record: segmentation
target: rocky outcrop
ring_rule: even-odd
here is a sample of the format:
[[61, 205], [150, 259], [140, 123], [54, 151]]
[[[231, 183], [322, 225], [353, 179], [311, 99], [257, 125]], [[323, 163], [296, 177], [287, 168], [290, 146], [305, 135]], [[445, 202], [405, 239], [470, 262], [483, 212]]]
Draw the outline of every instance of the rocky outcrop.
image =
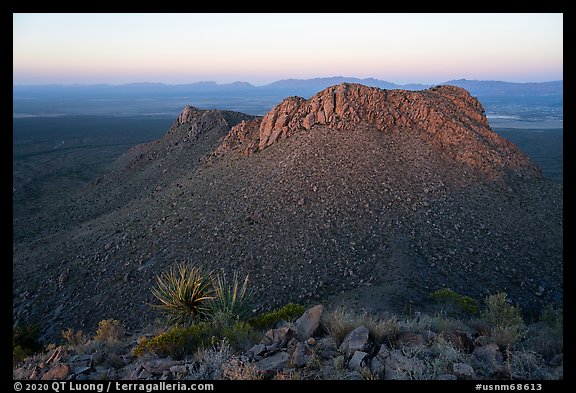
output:
[[187, 105], [182, 111], [177, 118], [170, 128], [170, 130], [176, 129], [178, 127], [183, 124], [191, 122], [202, 114], [204, 111], [192, 106]]
[[326, 89], [307, 100], [300, 97], [288, 97], [269, 111], [260, 122], [257, 136], [255, 128], [257, 121], [238, 126], [219, 149], [220, 153], [230, 150], [235, 145], [241, 145], [245, 155], [267, 148], [279, 141], [304, 130], [308, 130], [317, 125], [325, 125], [332, 129], [352, 132], [359, 126], [371, 126], [383, 132], [416, 132], [443, 154], [456, 161], [462, 162], [479, 169], [485, 174], [498, 175], [505, 169], [526, 175], [537, 176], [541, 173], [513, 144], [491, 131], [481, 103], [462, 88], [444, 85], [421, 91], [387, 90], [355, 84], [344, 83]]

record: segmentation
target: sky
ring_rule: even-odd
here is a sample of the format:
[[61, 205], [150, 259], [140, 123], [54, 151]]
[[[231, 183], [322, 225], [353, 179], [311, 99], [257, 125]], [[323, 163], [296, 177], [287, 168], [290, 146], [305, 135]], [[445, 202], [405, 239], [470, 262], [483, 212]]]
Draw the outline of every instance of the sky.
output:
[[439, 83], [455, 79], [502, 80], [514, 82], [537, 82], [563, 79], [563, 14], [318, 14], [13, 14], [13, 84], [42, 84], [57, 83], [70, 84], [156, 82], [175, 84], [202, 81], [225, 83], [245, 81], [259, 86], [281, 79], [341, 76], [365, 78], [370, 77], [397, 83]]

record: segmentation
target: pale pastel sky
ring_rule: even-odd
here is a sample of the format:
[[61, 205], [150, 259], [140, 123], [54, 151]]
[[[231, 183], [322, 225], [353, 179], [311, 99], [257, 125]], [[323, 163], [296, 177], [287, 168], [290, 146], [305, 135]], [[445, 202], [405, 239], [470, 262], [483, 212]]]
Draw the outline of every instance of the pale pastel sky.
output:
[[225, 83], [241, 80], [260, 85], [281, 79], [337, 76], [372, 77], [398, 83], [439, 83], [453, 79], [505, 80], [519, 82], [563, 80], [563, 14], [349, 14], [13, 14], [13, 84], [75, 83], [109, 83], [114, 84], [140, 82], [186, 83], [208, 80]]

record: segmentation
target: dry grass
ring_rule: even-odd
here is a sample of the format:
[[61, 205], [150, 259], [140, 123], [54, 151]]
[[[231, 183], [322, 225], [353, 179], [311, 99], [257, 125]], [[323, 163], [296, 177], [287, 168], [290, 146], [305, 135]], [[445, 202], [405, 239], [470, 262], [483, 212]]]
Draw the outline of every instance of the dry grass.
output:
[[365, 326], [368, 330], [371, 338], [377, 343], [382, 343], [386, 340], [393, 341], [400, 334], [400, 327], [396, 317], [392, 317], [385, 319], [379, 319], [365, 311], [361, 313], [355, 312], [341, 307], [327, 313], [326, 317], [323, 323], [326, 331], [340, 344], [348, 333], [361, 326]]
[[225, 366], [231, 357], [231, 350], [226, 340], [222, 340], [219, 345], [211, 348], [199, 350], [195, 356], [200, 366], [191, 376], [192, 379], [201, 380], [211, 380], [222, 379], [224, 376], [224, 372]]
[[232, 357], [232, 358], [222, 365], [222, 375], [223, 379], [232, 380], [258, 380], [263, 379], [262, 375], [257, 371], [255, 365], [251, 363], [244, 362], [236, 357]]

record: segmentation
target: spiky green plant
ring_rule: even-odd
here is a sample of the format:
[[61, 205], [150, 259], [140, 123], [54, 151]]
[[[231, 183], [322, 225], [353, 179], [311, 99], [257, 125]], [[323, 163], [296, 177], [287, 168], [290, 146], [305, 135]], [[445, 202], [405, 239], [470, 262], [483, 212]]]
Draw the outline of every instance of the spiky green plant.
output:
[[241, 320], [247, 318], [250, 312], [250, 301], [251, 293], [248, 289], [249, 276], [247, 274], [242, 281], [239, 273], [235, 270], [231, 280], [227, 280], [225, 272], [226, 271], [222, 270], [212, 276], [212, 283], [214, 291], [214, 296], [210, 303], [210, 312], [214, 319], [222, 318], [230, 322]]
[[211, 284], [210, 275], [203, 272], [200, 268], [186, 264], [180, 264], [157, 276], [157, 286], [151, 289], [152, 293], [161, 303], [153, 306], [165, 313], [169, 318], [168, 323], [172, 325], [178, 324], [189, 325], [191, 322], [204, 316], [209, 312], [208, 303], [213, 297], [213, 290]]

